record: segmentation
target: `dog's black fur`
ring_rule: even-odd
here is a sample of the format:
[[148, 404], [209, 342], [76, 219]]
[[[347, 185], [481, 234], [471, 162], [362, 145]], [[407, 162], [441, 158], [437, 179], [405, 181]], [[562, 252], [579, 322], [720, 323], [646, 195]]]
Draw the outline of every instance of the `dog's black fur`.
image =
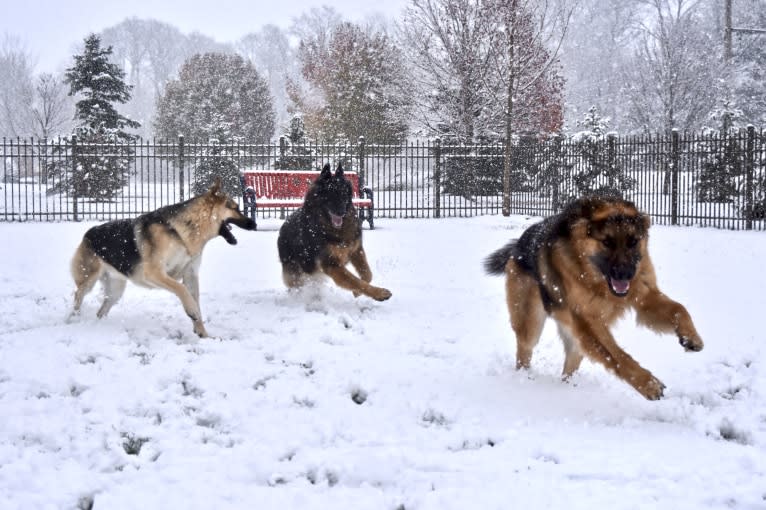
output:
[[[191, 199], [182, 203], [169, 205], [142, 215], [134, 219], [127, 219], [115, 220], [93, 227], [87, 231], [84, 237], [96, 255], [126, 276], [130, 276], [141, 261], [141, 257], [135, 233], [136, 229], [140, 232], [150, 232], [149, 225], [165, 225], [165, 233], [182, 241], [181, 236], [170, 224], [170, 219], [176, 216], [195, 199]], [[233, 224], [247, 230], [253, 230], [253, 221], [249, 219], [231, 218], [221, 222], [218, 234], [226, 240], [231, 246], [237, 244], [237, 240], [231, 232], [229, 224]], [[153, 239], [148, 233], [142, 241], [150, 245]]]
[[[299, 270], [310, 275], [318, 269], [320, 252], [326, 243], [336, 243], [362, 238], [361, 224], [352, 203], [353, 193], [351, 183], [343, 177], [343, 168], [339, 165], [334, 176], [328, 163], [323, 169], [319, 177], [308, 191], [302, 207], [290, 215], [280, 229], [278, 241], [279, 254], [281, 262], [292, 270]], [[340, 229], [333, 226], [331, 214], [342, 218], [343, 223]]]
[[[321, 271], [329, 276], [340, 286], [353, 291], [356, 295], [364, 294], [379, 300], [388, 299], [392, 294], [387, 290], [369, 285], [372, 277], [362, 245], [362, 227], [356, 210], [352, 202], [353, 193], [351, 183], [345, 178], [340, 163], [333, 175], [330, 165], [326, 164], [317, 179], [308, 190], [302, 207], [290, 215], [280, 229], [278, 240], [278, 250], [283, 269], [284, 282], [291, 288], [303, 284], [303, 276]], [[344, 268], [349, 261], [359, 273], [359, 278]]]
[[230, 231], [230, 223], [247, 230], [255, 230], [255, 222], [241, 213], [237, 204], [221, 190], [220, 179], [207, 192], [181, 203], [166, 206], [133, 219], [111, 221], [91, 228], [85, 234], [72, 260], [71, 270], [76, 286], [73, 314], [78, 314], [83, 300], [98, 280], [104, 285], [104, 301], [96, 316], [104, 317], [123, 294], [128, 279], [139, 285], [164, 288], [174, 293], [181, 301], [188, 316], [192, 319], [195, 333], [203, 337], [207, 336], [199, 306], [199, 284], [198, 275], [203, 249], [207, 242], [220, 235], [230, 244], [236, 244], [236, 239]]

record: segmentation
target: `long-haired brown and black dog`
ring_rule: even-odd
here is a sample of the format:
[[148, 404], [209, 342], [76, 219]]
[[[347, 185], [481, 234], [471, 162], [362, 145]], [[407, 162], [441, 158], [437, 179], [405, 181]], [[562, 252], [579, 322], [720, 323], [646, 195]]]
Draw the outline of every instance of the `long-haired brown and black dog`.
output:
[[100, 279], [104, 288], [104, 300], [96, 315], [100, 318], [106, 316], [113, 305], [122, 297], [128, 279], [141, 286], [167, 289], [180, 299], [186, 313], [192, 320], [194, 332], [201, 337], [207, 337], [200, 310], [198, 274], [203, 250], [207, 242], [220, 235], [230, 244], [236, 244], [236, 239], [230, 231], [229, 223], [247, 230], [255, 230], [255, 222], [241, 213], [237, 204], [222, 191], [220, 178], [206, 193], [181, 203], [166, 206], [133, 219], [115, 220], [93, 227], [86, 232], [71, 262], [71, 272], [76, 285], [72, 315], [78, 313], [85, 296]]
[[533, 350], [541, 334], [546, 315], [556, 321], [566, 351], [562, 377], [567, 378], [578, 369], [584, 355], [603, 365], [650, 400], [660, 399], [665, 385], [618, 346], [609, 329], [629, 308], [634, 309], [639, 323], [659, 332], [675, 332], [686, 351], [701, 351], [703, 343], [686, 308], [663, 294], [658, 288], [655, 273], [647, 248], [650, 220], [630, 202], [617, 197], [595, 196], [575, 200], [560, 213], [531, 226], [519, 237], [485, 259], [485, 270], [491, 274], [506, 274], [506, 296], [511, 322], [517, 341], [516, 368], [529, 368]]
[[[306, 276], [320, 271], [330, 277], [338, 286], [352, 291], [355, 296], [363, 294], [379, 301], [388, 300], [392, 295], [389, 290], [371, 285], [372, 275], [362, 243], [362, 229], [356, 209], [352, 203], [352, 184], [343, 176], [343, 167], [339, 164], [334, 174], [327, 163], [306, 194], [302, 207], [291, 214], [280, 229], [278, 239], [278, 250], [283, 272], [283, 279], [286, 285], [291, 288], [303, 285]], [[345, 266], [350, 262], [359, 276], [354, 275]]]

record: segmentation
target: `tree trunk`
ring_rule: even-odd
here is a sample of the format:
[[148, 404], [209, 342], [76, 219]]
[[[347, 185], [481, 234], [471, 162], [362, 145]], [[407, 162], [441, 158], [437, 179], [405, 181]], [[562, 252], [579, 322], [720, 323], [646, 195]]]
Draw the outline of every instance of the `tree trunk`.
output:
[[510, 216], [511, 212], [511, 165], [513, 153], [512, 143], [513, 125], [513, 113], [515, 74], [514, 60], [515, 56], [514, 51], [514, 19], [516, 6], [514, 1], [511, 6], [511, 10], [506, 16], [506, 28], [508, 40], [508, 77], [505, 119], [505, 140], [503, 172], [502, 213], [505, 216]]
[[513, 153], [512, 141], [513, 127], [512, 123], [513, 115], [513, 89], [512, 80], [509, 80], [507, 95], [507, 101], [505, 117], [505, 141], [504, 154], [503, 177], [502, 212], [503, 216], [510, 216], [511, 212], [511, 205], [510, 201], [511, 195], [511, 165]]

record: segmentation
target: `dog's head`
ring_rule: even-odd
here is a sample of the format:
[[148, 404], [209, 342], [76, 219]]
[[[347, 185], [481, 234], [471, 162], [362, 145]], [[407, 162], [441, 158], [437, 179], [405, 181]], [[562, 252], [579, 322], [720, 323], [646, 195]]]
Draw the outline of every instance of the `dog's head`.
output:
[[233, 224], [241, 228], [248, 230], [255, 230], [256, 224], [252, 219], [247, 217], [241, 212], [237, 203], [223, 191], [220, 177], [216, 177], [215, 181], [205, 195], [212, 205], [212, 218], [216, 221], [220, 222], [218, 233], [231, 245], [237, 244], [237, 240], [232, 233], [230, 225]]
[[604, 277], [606, 284], [614, 296], [623, 297], [628, 295], [632, 281], [637, 273], [640, 261], [646, 255], [648, 234], [650, 220], [648, 216], [639, 212], [632, 202], [617, 198], [592, 197], [578, 200], [570, 212], [577, 216], [573, 226], [572, 233], [589, 263], [593, 264]]
[[317, 208], [326, 220], [336, 229], [342, 228], [345, 218], [353, 209], [352, 202], [353, 192], [351, 183], [344, 176], [344, 172], [340, 162], [333, 174], [329, 162], [323, 168], [319, 176], [310, 189], [306, 199], [312, 207]]

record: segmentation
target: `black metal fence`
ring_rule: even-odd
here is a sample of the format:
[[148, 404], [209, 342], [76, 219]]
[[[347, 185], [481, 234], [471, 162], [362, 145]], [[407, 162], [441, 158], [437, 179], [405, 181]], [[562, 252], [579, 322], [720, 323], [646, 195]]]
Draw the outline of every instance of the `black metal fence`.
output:
[[[172, 142], [140, 141], [122, 145], [78, 143], [77, 139], [43, 140], [3, 139], [0, 151], [0, 221], [103, 220], [130, 217], [189, 198], [201, 173], [217, 167], [210, 162], [224, 161], [237, 172], [252, 169], [318, 168], [326, 162], [343, 162], [346, 168], [358, 172], [364, 184], [373, 188], [376, 218], [434, 218], [502, 213], [503, 144], [457, 145], [437, 140], [389, 145], [366, 143], [292, 145], [284, 138], [273, 144], [213, 144], [187, 143], [182, 137]], [[553, 213], [574, 196], [607, 188], [619, 190], [660, 224], [715, 226], [720, 228], [766, 230], [766, 132], [750, 128], [723, 135], [719, 133], [597, 137], [587, 134], [544, 140], [522, 139], [513, 143], [510, 173], [510, 213], [540, 216]], [[269, 209], [258, 212], [265, 217], [281, 214]]]

